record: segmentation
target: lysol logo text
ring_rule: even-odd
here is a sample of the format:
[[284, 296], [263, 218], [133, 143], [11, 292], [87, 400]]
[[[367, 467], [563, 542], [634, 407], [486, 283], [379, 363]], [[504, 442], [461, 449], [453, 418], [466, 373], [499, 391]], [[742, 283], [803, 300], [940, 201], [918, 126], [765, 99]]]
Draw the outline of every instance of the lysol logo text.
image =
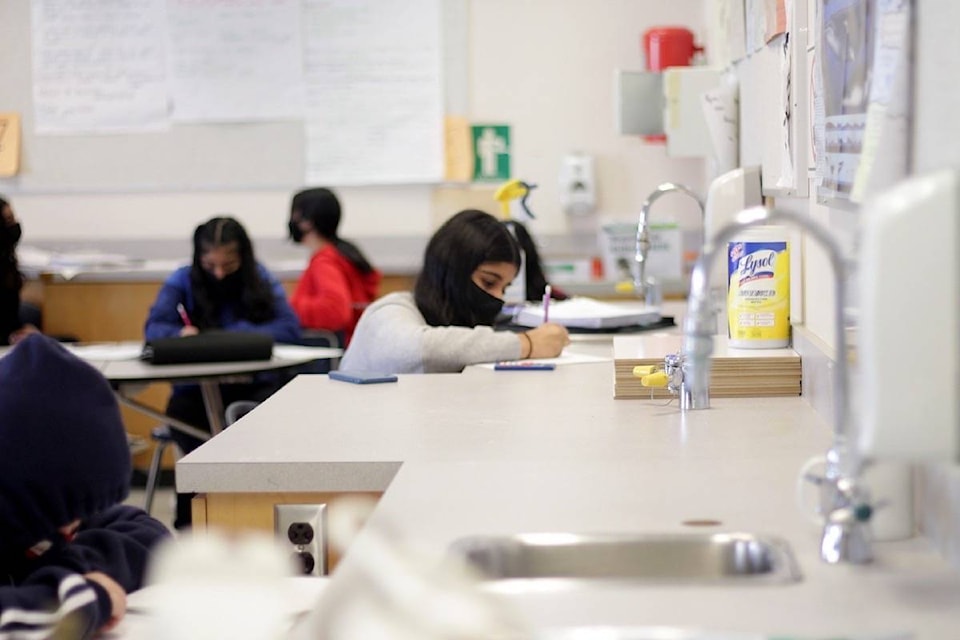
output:
[[741, 259], [738, 264], [737, 270], [740, 282], [743, 282], [760, 278], [773, 278], [777, 255], [777, 252], [772, 250], [766, 250], [748, 254]]

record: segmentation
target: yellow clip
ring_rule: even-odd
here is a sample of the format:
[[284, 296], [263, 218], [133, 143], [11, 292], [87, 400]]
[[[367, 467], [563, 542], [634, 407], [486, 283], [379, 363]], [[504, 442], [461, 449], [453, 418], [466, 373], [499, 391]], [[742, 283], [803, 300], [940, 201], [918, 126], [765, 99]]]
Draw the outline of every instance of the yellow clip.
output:
[[635, 289], [634, 283], [630, 281], [621, 281], [616, 283], [615, 287], [615, 291], [619, 293], [633, 293]]
[[632, 371], [633, 376], [639, 378], [654, 373], [657, 369], [657, 365], [644, 365], [640, 366], [635, 366]]
[[504, 219], [510, 219], [510, 201], [521, 198], [529, 191], [520, 179], [512, 179], [502, 184], [494, 193], [494, 199], [500, 203], [502, 212]]
[[641, 377], [641, 385], [645, 387], [667, 387], [669, 380], [669, 378], [666, 372], [660, 371]]

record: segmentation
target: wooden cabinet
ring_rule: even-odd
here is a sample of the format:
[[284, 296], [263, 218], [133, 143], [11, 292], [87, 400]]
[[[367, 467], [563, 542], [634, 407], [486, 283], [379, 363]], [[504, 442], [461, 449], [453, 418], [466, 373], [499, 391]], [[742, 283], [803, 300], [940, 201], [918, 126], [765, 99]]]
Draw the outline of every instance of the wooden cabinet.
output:
[[[196, 530], [209, 528], [232, 533], [248, 531], [274, 532], [274, 504], [330, 504], [338, 498], [346, 496], [366, 496], [378, 501], [382, 494], [377, 492], [338, 493], [278, 492], [276, 493], [219, 493], [199, 494], [192, 500], [192, 526]], [[328, 546], [326, 556], [326, 565], [328, 573], [334, 569], [339, 561], [341, 554]]]

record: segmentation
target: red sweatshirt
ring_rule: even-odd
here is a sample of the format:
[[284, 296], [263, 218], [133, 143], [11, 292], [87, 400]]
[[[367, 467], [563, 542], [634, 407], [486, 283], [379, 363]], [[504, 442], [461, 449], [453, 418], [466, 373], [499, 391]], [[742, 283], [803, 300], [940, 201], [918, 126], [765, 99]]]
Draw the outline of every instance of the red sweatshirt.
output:
[[333, 245], [327, 244], [314, 254], [291, 296], [290, 303], [299, 318], [302, 327], [309, 329], [324, 329], [332, 331], [344, 331], [345, 345], [349, 342], [359, 318], [366, 306], [376, 298], [382, 274], [376, 270], [366, 274], [360, 273]]

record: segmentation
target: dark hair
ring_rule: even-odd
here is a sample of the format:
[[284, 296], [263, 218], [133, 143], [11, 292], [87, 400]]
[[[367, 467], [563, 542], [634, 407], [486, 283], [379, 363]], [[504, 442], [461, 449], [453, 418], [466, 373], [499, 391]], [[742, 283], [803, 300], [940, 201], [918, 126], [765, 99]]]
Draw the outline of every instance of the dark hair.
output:
[[479, 265], [488, 262], [508, 262], [520, 267], [520, 254], [516, 241], [500, 220], [483, 211], [468, 209], [459, 212], [448, 220], [434, 233], [425, 250], [422, 270], [417, 279], [414, 289], [414, 296], [417, 306], [430, 326], [475, 326], [480, 323], [469, 301], [468, 293], [473, 273]]
[[[3, 243], [0, 243], [0, 288], [5, 290], [18, 292], [22, 289], [23, 283], [23, 277], [19, 270], [17, 258], [15, 249], [11, 248], [8, 253]], [[0, 196], [0, 212], [5, 206], [10, 206], [8, 201], [2, 196]], [[1, 220], [0, 224], [4, 224]]]
[[[235, 305], [238, 316], [254, 323], [269, 321], [276, 316], [270, 284], [260, 276], [251, 241], [243, 226], [235, 218], [222, 216], [213, 218], [195, 229], [193, 237], [193, 260], [190, 276], [194, 298], [193, 321], [199, 329], [216, 328], [220, 326], [219, 313], [223, 305]], [[236, 275], [239, 281], [234, 300], [225, 299], [214, 292], [212, 277], [201, 267], [201, 259], [204, 254], [215, 247], [222, 247], [235, 243], [242, 263]]]
[[543, 297], [547, 283], [536, 243], [524, 225], [517, 221], [512, 221], [506, 224], [512, 225], [514, 233], [518, 243], [524, 254], [525, 261], [524, 265], [525, 271], [525, 291], [527, 300], [539, 302]]
[[295, 194], [291, 202], [291, 217], [295, 211], [299, 211], [302, 219], [310, 223], [314, 230], [324, 239], [334, 244], [337, 250], [363, 274], [371, 273], [374, 269], [367, 259], [358, 247], [352, 243], [339, 237], [337, 231], [341, 218], [341, 207], [336, 195], [328, 188], [309, 188]]

